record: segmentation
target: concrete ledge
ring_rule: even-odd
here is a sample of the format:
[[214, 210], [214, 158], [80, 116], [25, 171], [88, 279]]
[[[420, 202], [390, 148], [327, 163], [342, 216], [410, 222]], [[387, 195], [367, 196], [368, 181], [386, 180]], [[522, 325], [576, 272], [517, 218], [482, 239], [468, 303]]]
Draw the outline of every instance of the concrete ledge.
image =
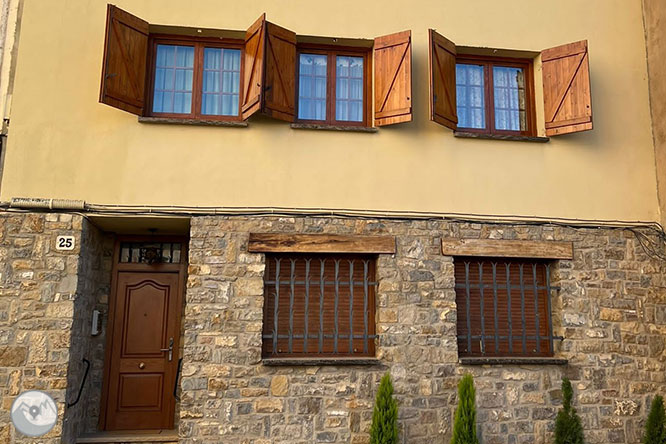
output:
[[496, 134], [487, 134], [471, 132], [458, 131], [454, 131], [454, 136], [458, 138], [488, 139], [497, 140], [531, 142], [544, 143], [549, 142], [550, 138], [549, 137], [531, 136], [504, 135]]
[[113, 444], [130, 443], [136, 444], [143, 443], [178, 443], [178, 432], [175, 430], [138, 430], [140, 431], [105, 432], [101, 432], [83, 435], [76, 440], [77, 444], [90, 444], [95, 443], [102, 444], [106, 444], [115, 443]]
[[541, 358], [522, 358], [500, 357], [468, 357], [466, 358], [459, 358], [459, 363], [463, 365], [568, 365], [568, 359], [543, 357]]
[[245, 121], [233, 121], [211, 120], [187, 119], [172, 118], [152, 117], [143, 117], [139, 116], [137, 120], [141, 123], [158, 124], [194, 125], [195, 126], [210, 126], [233, 127], [248, 127], [248, 123]]
[[348, 366], [359, 365], [364, 366], [377, 365], [381, 364], [381, 361], [375, 358], [266, 358], [262, 360], [263, 365], [272, 366], [332, 366]]
[[378, 132], [378, 129], [373, 127], [351, 126], [342, 126], [319, 124], [311, 124], [297, 123], [293, 123], [290, 125], [292, 129], [300, 129], [323, 130], [343, 131], [352, 132], [360, 132], [373, 133]]

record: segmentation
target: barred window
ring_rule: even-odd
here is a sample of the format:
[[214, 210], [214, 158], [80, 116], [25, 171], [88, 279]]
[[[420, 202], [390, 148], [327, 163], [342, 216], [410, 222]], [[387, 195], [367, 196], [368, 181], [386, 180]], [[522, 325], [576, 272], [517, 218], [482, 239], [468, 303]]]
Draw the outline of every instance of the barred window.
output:
[[262, 356], [266, 358], [287, 357], [373, 357], [375, 352], [375, 257], [363, 255], [301, 254], [267, 254], [264, 287], [265, 300], [264, 304]]
[[460, 357], [549, 357], [553, 355], [553, 340], [558, 338], [553, 337], [550, 296], [550, 262], [527, 259], [485, 258], [455, 257], [454, 261], [457, 314], [458, 352]]

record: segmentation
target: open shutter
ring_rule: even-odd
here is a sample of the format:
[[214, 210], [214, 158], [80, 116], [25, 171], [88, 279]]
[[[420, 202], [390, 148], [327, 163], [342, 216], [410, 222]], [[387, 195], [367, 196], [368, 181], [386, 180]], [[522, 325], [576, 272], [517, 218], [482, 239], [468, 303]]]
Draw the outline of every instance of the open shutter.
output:
[[411, 30], [402, 32], [376, 38], [374, 42], [374, 70], [375, 92], [374, 102], [375, 112], [375, 125], [380, 126], [412, 121], [412, 75], [411, 71], [412, 59]]
[[264, 70], [265, 36], [266, 25], [265, 14], [262, 14], [256, 22], [246, 31], [244, 57], [243, 101], [241, 111], [242, 118], [246, 119], [261, 109], [262, 101], [262, 90]]
[[542, 70], [543, 78], [545, 123], [547, 136], [552, 136], [589, 130], [593, 129], [587, 40], [585, 40], [545, 50], [542, 53]]
[[100, 102], [131, 113], [139, 115], [143, 114], [145, 102], [145, 88], [149, 27], [148, 23], [112, 5], [107, 6], [107, 15], [104, 53], [100, 94]]
[[430, 120], [454, 130], [457, 129], [458, 117], [457, 119], [456, 96], [456, 45], [430, 28], [429, 35], [430, 106]]
[[267, 21], [266, 28], [266, 48], [264, 94], [264, 103], [262, 112], [274, 118], [291, 122], [295, 116], [295, 93], [296, 39], [295, 33]]

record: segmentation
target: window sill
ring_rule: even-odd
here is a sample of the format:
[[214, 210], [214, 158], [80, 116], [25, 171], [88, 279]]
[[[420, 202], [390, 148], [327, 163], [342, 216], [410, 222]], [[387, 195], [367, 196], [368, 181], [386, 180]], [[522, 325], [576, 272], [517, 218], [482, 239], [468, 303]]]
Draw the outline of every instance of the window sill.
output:
[[376, 358], [357, 358], [351, 357], [353, 358], [266, 358], [262, 359], [262, 364], [269, 366], [351, 366], [355, 366], [359, 365], [363, 366], [378, 365], [382, 362]]
[[196, 126], [211, 126], [234, 127], [247, 127], [248, 123], [244, 121], [236, 121], [210, 120], [188, 119], [158, 117], [145, 117], [141, 116], [137, 118], [140, 123], [159, 124], [195, 125]]
[[493, 134], [489, 134], [470, 132], [458, 131], [454, 131], [454, 136], [460, 138], [486, 139], [499, 140], [516, 141], [529, 142], [544, 143], [549, 142], [550, 138], [546, 137], [535, 136], [523, 136], [509, 135]]
[[378, 129], [373, 127], [349, 126], [342, 126], [319, 124], [293, 123], [290, 125], [292, 129], [300, 129], [323, 130], [344, 131], [373, 133], [378, 132]]
[[522, 358], [516, 357], [517, 358], [507, 357], [463, 357], [459, 359], [459, 363], [463, 365], [568, 365], [568, 359], [548, 357]]

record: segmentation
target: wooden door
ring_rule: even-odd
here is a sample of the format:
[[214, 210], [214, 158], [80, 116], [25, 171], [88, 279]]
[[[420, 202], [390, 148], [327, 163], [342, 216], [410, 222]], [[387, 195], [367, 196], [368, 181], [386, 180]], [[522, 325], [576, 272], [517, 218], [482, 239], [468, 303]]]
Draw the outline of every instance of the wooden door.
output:
[[108, 367], [106, 406], [106, 430], [168, 429], [173, 427], [175, 401], [173, 395], [178, 361], [181, 301], [180, 276], [178, 272], [152, 272], [118, 271], [116, 276], [115, 297], [113, 304], [113, 318], [106, 334], [112, 335]]

